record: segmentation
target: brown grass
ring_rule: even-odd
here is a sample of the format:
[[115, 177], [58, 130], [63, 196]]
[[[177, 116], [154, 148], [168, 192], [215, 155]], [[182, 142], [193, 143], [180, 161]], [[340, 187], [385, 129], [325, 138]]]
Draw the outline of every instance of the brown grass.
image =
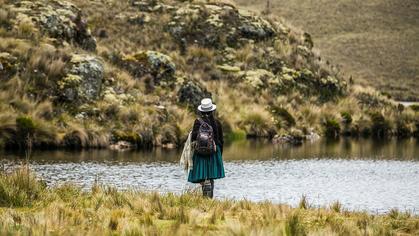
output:
[[[351, 76], [356, 82], [373, 86], [386, 93], [391, 94], [394, 98], [402, 100], [419, 100], [419, 93], [416, 89], [419, 71], [419, 54], [417, 48], [419, 48], [419, 21], [419, 6], [415, 0], [400, 1], [396, 0], [385, 1], [375, 0], [369, 0], [361, 2], [353, 0], [344, 1], [324, 0], [320, 1], [298, 0], [276, 0], [271, 2], [270, 14], [282, 17], [292, 24], [312, 34], [316, 48], [321, 49], [324, 59], [342, 66], [342, 70], [347, 78]], [[266, 7], [266, 0], [251, 1], [247, 0], [236, 0], [238, 6], [261, 11]]]

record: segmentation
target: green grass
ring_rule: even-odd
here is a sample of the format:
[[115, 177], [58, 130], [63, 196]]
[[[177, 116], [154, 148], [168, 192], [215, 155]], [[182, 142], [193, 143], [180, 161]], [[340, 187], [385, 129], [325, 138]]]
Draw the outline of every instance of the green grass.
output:
[[[355, 82], [373, 86], [399, 100], [419, 100], [419, 93], [416, 88], [419, 74], [419, 53], [417, 49], [419, 45], [419, 4], [414, 0], [399, 1], [395, 0], [368, 0], [364, 1], [348, 0], [341, 1], [329, 0], [314, 1], [308, 0], [270, 0], [270, 13], [283, 18], [293, 25], [311, 34], [316, 48], [320, 50], [324, 59], [339, 65], [346, 77], [352, 76]], [[244, 0], [236, 0], [238, 6], [261, 11], [265, 9], [267, 0], [258, 0], [254, 1]]]
[[69, 184], [48, 188], [31, 173], [24, 169], [12, 173], [0, 175], [0, 189], [7, 189], [8, 194], [0, 193], [0, 234], [21, 235], [192, 235], [346, 235], [413, 235], [419, 233], [419, 217], [401, 212], [395, 209], [384, 215], [373, 215], [363, 212], [353, 212], [343, 209], [339, 202], [332, 204], [329, 209], [323, 208], [313, 208], [308, 202], [307, 198], [303, 197], [298, 208], [292, 208], [286, 205], [263, 202], [256, 203], [245, 200], [214, 200], [203, 198], [199, 192], [188, 192], [178, 195], [170, 193], [164, 194], [140, 192], [132, 190], [124, 191], [119, 191], [112, 187], [103, 186], [96, 184], [88, 191], [82, 191], [79, 187]]

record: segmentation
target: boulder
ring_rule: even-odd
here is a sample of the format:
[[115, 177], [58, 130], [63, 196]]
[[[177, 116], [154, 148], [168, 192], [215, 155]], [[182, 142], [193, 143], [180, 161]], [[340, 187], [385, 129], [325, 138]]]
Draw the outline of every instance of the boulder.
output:
[[70, 68], [66, 76], [58, 82], [58, 87], [60, 90], [60, 94], [66, 101], [71, 102], [82, 102], [95, 100], [99, 97], [101, 90], [102, 85], [102, 81], [104, 77], [104, 68], [102, 62], [95, 57], [87, 55], [82, 55], [74, 54], [70, 62]]
[[183, 103], [195, 108], [199, 105], [202, 99], [207, 97], [211, 97], [211, 93], [207, 91], [204, 87], [192, 81], [185, 81], [181, 86], [178, 92], [178, 98], [180, 103]]
[[131, 74], [137, 78], [141, 78], [147, 75], [151, 75], [153, 77], [154, 83], [158, 85], [165, 84], [172, 84], [176, 79], [175, 77], [176, 67], [171, 58], [168, 56], [162, 53], [154, 51], [141, 51], [134, 54], [127, 55], [122, 57], [121, 62], [122, 66], [128, 70]]
[[33, 22], [38, 29], [40, 31], [53, 38], [66, 41], [70, 43], [74, 43], [80, 46], [84, 49], [94, 51], [96, 48], [96, 41], [89, 31], [87, 24], [87, 20], [82, 15], [81, 10], [71, 3], [64, 1], [54, 1], [40, 0], [38, 1], [15, 1], [14, 5], [11, 7], [11, 11], [16, 15], [14, 25], [17, 26], [23, 21]]
[[226, 46], [235, 47], [239, 46], [243, 41], [250, 40], [259, 41], [275, 37], [276, 31], [270, 23], [254, 14], [244, 11], [240, 11], [231, 5], [218, 3], [220, 4], [185, 4], [179, 8], [172, 14], [172, 18], [167, 27], [168, 31], [177, 42], [183, 47], [189, 44], [197, 44], [203, 47], [212, 48], [222, 48]]

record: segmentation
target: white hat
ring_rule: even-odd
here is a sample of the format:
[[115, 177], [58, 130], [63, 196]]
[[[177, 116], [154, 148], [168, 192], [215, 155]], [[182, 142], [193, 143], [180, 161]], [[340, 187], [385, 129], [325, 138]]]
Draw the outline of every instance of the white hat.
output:
[[198, 106], [198, 110], [202, 112], [207, 112], [216, 110], [216, 105], [213, 104], [211, 98], [205, 98], [201, 100], [201, 105]]

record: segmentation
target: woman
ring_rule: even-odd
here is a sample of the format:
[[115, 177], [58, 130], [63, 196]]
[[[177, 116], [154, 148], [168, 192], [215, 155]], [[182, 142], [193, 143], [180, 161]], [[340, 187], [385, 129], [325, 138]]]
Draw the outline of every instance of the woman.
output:
[[188, 181], [194, 183], [200, 183], [202, 187], [203, 195], [211, 198], [213, 197], [214, 183], [214, 179], [224, 178], [225, 176], [222, 157], [224, 140], [223, 139], [223, 131], [220, 122], [214, 118], [214, 112], [217, 106], [213, 104], [211, 98], [204, 98], [198, 107], [201, 117], [200, 119], [196, 119], [193, 128], [191, 135], [191, 141], [196, 143], [198, 137], [202, 131], [202, 126], [208, 124], [212, 129], [212, 135], [215, 146], [211, 154], [201, 154], [195, 150], [193, 157], [193, 169], [189, 172]]

